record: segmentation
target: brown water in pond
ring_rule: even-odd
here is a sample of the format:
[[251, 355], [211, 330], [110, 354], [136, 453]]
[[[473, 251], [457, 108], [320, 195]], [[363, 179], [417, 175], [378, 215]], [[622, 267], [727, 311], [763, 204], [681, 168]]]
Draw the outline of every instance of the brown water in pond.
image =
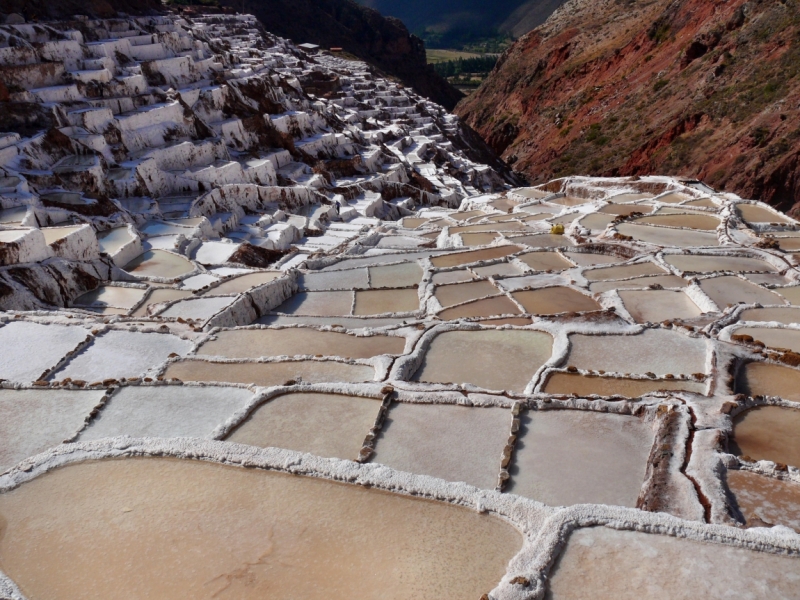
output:
[[779, 247], [784, 251], [795, 251], [800, 250], [800, 237], [785, 237], [781, 238], [778, 238], [779, 242]]
[[647, 461], [653, 441], [653, 433], [649, 424], [636, 417], [591, 411], [569, 410], [529, 411], [522, 416], [519, 438], [514, 455], [509, 492], [521, 495], [555, 506], [589, 503], [617, 505], [635, 507], [644, 480]]
[[618, 293], [625, 307], [637, 323], [651, 322], [655, 323], [670, 319], [689, 319], [699, 316], [702, 312], [689, 296], [680, 291], [660, 290], [625, 290]]
[[405, 313], [419, 310], [420, 304], [417, 288], [410, 288], [406, 289], [390, 289], [355, 291], [355, 306], [353, 314], [357, 316], [390, 313]]
[[520, 261], [526, 264], [536, 271], [545, 271], [550, 270], [559, 271], [571, 268], [575, 266], [556, 252], [532, 252], [518, 257]]
[[755, 460], [768, 460], [794, 466], [800, 466], [800, 410], [776, 406], [759, 406], [747, 410], [737, 415], [733, 420], [734, 429], [729, 449], [735, 454], [748, 456]]
[[718, 208], [718, 205], [708, 198], [703, 199], [691, 201], [686, 203], [685, 206], [697, 207], [708, 208]]
[[522, 536], [504, 521], [468, 509], [315, 478], [187, 460], [160, 458], [136, 458], [86, 462], [57, 469], [0, 496], [0, 514], [5, 525], [0, 547], [0, 566], [29, 599], [65, 600], [90, 596], [103, 599], [158, 598], [163, 600], [213, 598], [262, 599], [269, 598], [337, 599], [476, 598], [493, 588], [504, 574], [508, 560], [521, 548]]
[[516, 221], [490, 224], [478, 224], [465, 226], [451, 227], [449, 231], [451, 235], [458, 233], [474, 233], [498, 231], [521, 231], [527, 229], [524, 224]]
[[423, 218], [419, 218], [407, 217], [402, 220], [402, 226], [406, 228], [416, 228], [427, 223], [431, 219]]
[[734, 276], [724, 276], [702, 280], [699, 284], [701, 288], [721, 309], [741, 302], [748, 304], [758, 303], [766, 305], [784, 303], [781, 297], [768, 290], [757, 285]]
[[128, 288], [112, 286], [103, 286], [80, 296], [73, 301], [73, 306], [104, 305], [130, 309], [142, 299], [147, 290], [135, 288]]
[[537, 234], [535, 235], [524, 236], [512, 238], [513, 242], [527, 245], [536, 248], [540, 247], [545, 248], [570, 247], [574, 245], [572, 241], [564, 235], [542, 234]]
[[612, 255], [592, 253], [564, 252], [565, 256], [570, 260], [579, 266], [583, 267], [587, 267], [604, 264], [612, 264], [626, 261], [627, 259]]
[[553, 213], [545, 212], [540, 213], [535, 213], [521, 219], [525, 222], [534, 221], [539, 221], [549, 219]]
[[243, 275], [224, 282], [218, 286], [203, 293], [206, 296], [218, 296], [243, 293], [251, 289], [268, 283], [284, 275], [282, 272], [260, 272], [256, 273]]
[[566, 373], [553, 373], [548, 379], [544, 387], [544, 392], [550, 394], [575, 394], [579, 396], [586, 396], [594, 394], [601, 396], [622, 396], [634, 398], [650, 393], [660, 391], [689, 391], [697, 393], [705, 393], [705, 384], [693, 381], [676, 379], [668, 380], [632, 379], [589, 376]]
[[527, 198], [534, 199], [538, 199], [543, 198], [549, 195], [551, 193], [541, 189], [533, 188], [519, 188], [514, 190], [514, 194], [516, 194]]
[[478, 261], [494, 259], [504, 257], [521, 251], [522, 247], [511, 245], [504, 245], [480, 250], [442, 255], [431, 258], [431, 262], [433, 266], [438, 268], [449, 267], [473, 263]]
[[590, 270], [584, 272], [584, 277], [589, 281], [602, 281], [649, 275], [661, 275], [667, 273], [664, 269], [652, 262], [647, 261], [639, 264], [627, 265], [616, 267], [607, 267]]
[[155, 249], [145, 252], [125, 266], [124, 270], [132, 274], [139, 276], [168, 278], [175, 278], [192, 272], [195, 268], [191, 262], [179, 255], [162, 250]]
[[433, 476], [451, 481], [461, 481], [485, 489], [494, 489], [500, 469], [501, 456], [510, 432], [512, 416], [509, 409], [490, 407], [467, 407], [455, 405], [392, 403], [376, 443], [374, 456], [370, 462], [385, 464], [397, 470]]
[[588, 229], [599, 231], [605, 230], [608, 225], [614, 220], [614, 217], [606, 214], [592, 213], [580, 219], [580, 225]]
[[577, 529], [569, 535], [568, 542], [551, 571], [545, 600], [571, 600], [590, 597], [594, 600], [660, 600], [690, 599], [719, 600], [734, 598], [765, 598], [788, 600], [796, 597], [800, 568], [797, 558], [746, 549], [722, 544], [696, 542], [676, 537], [600, 527]]
[[138, 317], [143, 317], [148, 315], [148, 307], [161, 303], [193, 297], [192, 292], [184, 290], [178, 290], [170, 288], [159, 288], [153, 290], [147, 298], [144, 304], [135, 310], [131, 316]]
[[779, 215], [762, 206], [751, 204], [737, 204], [736, 209], [744, 220], [751, 223], [785, 223], [793, 221], [782, 215]]
[[533, 290], [525, 290], [512, 293], [513, 298], [523, 306], [528, 313], [539, 315], [548, 315], [569, 312], [579, 312], [600, 310], [601, 306], [591, 298], [571, 288], [558, 286]]
[[275, 312], [291, 314], [322, 316], [339, 316], [350, 315], [354, 293], [350, 291], [321, 291], [319, 292], [309, 292], [297, 293], [275, 309]]
[[308, 328], [287, 328], [285, 329], [250, 329], [228, 330], [218, 332], [213, 339], [203, 344], [197, 351], [197, 355], [218, 356], [229, 358], [256, 358], [274, 356], [319, 355], [358, 359], [387, 354], [399, 355], [403, 353], [405, 345], [405, 338], [401, 337], [378, 335], [363, 337], [336, 332], [324, 331]]
[[451, 331], [437, 335], [426, 354], [421, 366], [414, 376], [413, 380], [435, 383], [469, 383], [489, 389], [523, 392], [536, 371], [551, 357], [553, 341], [551, 336], [543, 332], [514, 330], [485, 330], [481, 331]]
[[353, 365], [329, 361], [305, 361], [262, 363], [214, 363], [203, 361], [186, 360], [171, 364], [163, 375], [168, 378], [176, 378], [182, 381], [217, 382], [252, 384], [264, 387], [283, 385], [290, 381], [301, 381], [305, 383], [349, 382], [363, 382], [375, 380], [375, 371], [373, 367], [365, 365]]
[[655, 225], [690, 228], [693, 229], [710, 231], [714, 230], [719, 226], [720, 222], [718, 218], [708, 215], [680, 214], [657, 214], [659, 215], [648, 216], [636, 219], [636, 223], [643, 223]]
[[648, 193], [629, 193], [627, 194], [621, 194], [608, 198], [607, 197], [607, 201], [618, 204], [634, 202], [646, 199], [653, 198], [653, 195]]
[[564, 206], [576, 206], [590, 202], [593, 200], [586, 198], [581, 198], [570, 196], [565, 196], [549, 200], [550, 203], [556, 204]]
[[623, 223], [617, 226], [618, 232], [640, 241], [661, 246], [672, 246], [684, 248], [691, 247], [704, 247], [719, 246], [719, 241], [715, 232], [711, 232], [669, 228], [629, 223]]
[[800, 306], [800, 285], [795, 287], [791, 287], [773, 290], [787, 300], [789, 303], [795, 306]]
[[448, 307], [475, 299], [498, 294], [499, 290], [490, 281], [479, 281], [443, 286], [435, 288], [434, 295], [443, 307]]
[[44, 237], [47, 244], [50, 244], [71, 234], [78, 230], [82, 226], [67, 226], [63, 227], [48, 227], [40, 229], [40, 230]]
[[515, 265], [511, 263], [497, 263], [497, 264], [478, 267], [472, 267], [471, 269], [477, 276], [482, 277], [515, 276], [522, 275], [524, 272]]
[[473, 211], [458, 212], [449, 214], [448, 217], [457, 221], [462, 221], [476, 217], [481, 216], [486, 216], [489, 214], [481, 210], [471, 210]]
[[381, 405], [381, 400], [352, 396], [317, 393], [292, 393], [282, 395], [267, 401], [259, 407], [227, 437], [227, 441], [262, 447], [277, 447], [315, 454], [319, 456], [355, 460], [358, 456], [367, 434], [374, 424]]
[[458, 283], [468, 281], [475, 279], [474, 275], [469, 271], [464, 269], [460, 270], [437, 273], [433, 275], [432, 282], [436, 285], [440, 285], [452, 283]]
[[760, 341], [770, 348], [779, 349], [787, 349], [796, 352], [800, 352], [800, 330], [768, 328], [745, 327], [735, 330], [734, 335], [747, 335], [751, 336], [756, 340]]
[[127, 226], [123, 226], [108, 230], [97, 234], [98, 243], [102, 252], [112, 255], [119, 251], [125, 245], [129, 243], [134, 239], [130, 234]]
[[488, 203], [489, 205], [498, 210], [506, 212], [510, 212], [519, 204], [514, 201], [507, 198], [499, 198]]
[[684, 202], [691, 199], [693, 197], [679, 192], [673, 192], [664, 195], [657, 198], [657, 201], [665, 203], [674, 204]]
[[767, 527], [778, 525], [789, 527], [800, 534], [800, 485], [790, 481], [784, 481], [742, 470], [728, 470], [726, 476], [728, 487], [735, 498], [738, 508], [745, 520], [745, 527]]
[[644, 204], [640, 205], [608, 204], [599, 208], [598, 213], [613, 215], [622, 215], [627, 216], [636, 213], [648, 214], [653, 211], [653, 206]]
[[589, 288], [592, 293], [600, 293], [614, 289], [627, 289], [644, 288], [655, 285], [659, 285], [665, 288], [682, 288], [688, 286], [688, 282], [682, 278], [672, 275], [658, 275], [656, 276], [646, 276], [622, 281], [618, 280], [614, 281], [602, 281], [591, 283]]
[[492, 244], [493, 242], [501, 237], [499, 233], [466, 233], [464, 234], [460, 234], [461, 239], [465, 247], [481, 246]]
[[698, 255], [665, 255], [664, 259], [669, 264], [684, 272], [708, 273], [716, 271], [747, 272], [771, 272], [776, 270], [763, 260], [745, 257]]
[[777, 396], [790, 401], [800, 402], [800, 371], [787, 367], [772, 364], [753, 362], [746, 365], [738, 373], [735, 388], [735, 393], [743, 393], [749, 396]]
[[788, 307], [784, 308], [760, 308], [748, 309], [742, 312], [739, 317], [740, 321], [751, 321], [776, 322], [786, 324], [800, 323], [800, 308], [794, 307]]
[[418, 285], [422, 279], [423, 273], [422, 269], [416, 261], [393, 265], [369, 267], [369, 279], [371, 288], [383, 288], [413, 286]]
[[437, 316], [443, 320], [452, 320], [456, 319], [521, 313], [517, 305], [506, 296], [502, 295], [491, 298], [487, 298], [464, 304], [441, 311]]
[[[573, 334], [569, 336], [570, 349], [566, 364], [589, 370], [602, 370], [609, 373], [632, 373], [643, 374], [652, 372], [659, 376], [700, 373], [706, 371], [707, 342], [701, 338], [693, 338], [673, 330], [655, 329], [647, 329], [641, 333], [634, 335], [595, 335]], [[669, 348], [670, 352], [665, 352], [664, 348]]]
[[583, 215], [580, 213], [572, 213], [565, 215], [551, 219], [549, 223], [556, 224], [561, 224], [566, 227], [572, 224], [575, 220], [580, 218]]
[[524, 317], [509, 317], [503, 318], [481, 320], [480, 323], [483, 326], [495, 326], [497, 327], [505, 325], [509, 325], [522, 327], [527, 326], [532, 324], [532, 319]]

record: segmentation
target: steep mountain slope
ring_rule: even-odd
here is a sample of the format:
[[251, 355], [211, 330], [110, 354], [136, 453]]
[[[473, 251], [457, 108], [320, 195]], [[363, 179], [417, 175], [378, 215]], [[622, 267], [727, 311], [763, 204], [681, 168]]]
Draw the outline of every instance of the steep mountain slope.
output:
[[221, 0], [220, 4], [254, 14], [271, 32], [299, 43], [311, 42], [326, 47], [340, 47], [403, 81], [418, 92], [451, 110], [464, 95], [434, 72], [426, 63], [425, 49], [423, 41], [410, 34], [405, 25], [397, 19], [384, 17], [375, 10], [355, 3], [351, 0]]
[[539, 181], [566, 174], [633, 175], [654, 172], [695, 176], [716, 187], [750, 197], [760, 197], [786, 211], [800, 198], [800, 2], [796, 0], [731, 0], [727, 2], [696, 0], [569, 0], [543, 25], [519, 40], [504, 56], [480, 90], [458, 106], [457, 112], [516, 168]]
[[152, 14], [163, 9], [161, 0], [60, 0], [56, 2], [49, 2], [45, 0], [0, 0], [0, 13], [18, 13], [28, 20], [53, 20], [69, 18], [78, 14], [93, 17], [107, 18], [115, 16], [118, 11], [136, 15], [147, 14]]

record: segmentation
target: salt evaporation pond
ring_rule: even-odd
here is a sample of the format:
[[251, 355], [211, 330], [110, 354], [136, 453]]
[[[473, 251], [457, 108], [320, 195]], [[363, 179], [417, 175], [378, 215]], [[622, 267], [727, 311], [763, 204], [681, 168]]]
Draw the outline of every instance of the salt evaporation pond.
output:
[[132, 242], [134, 239], [126, 226], [108, 230], [97, 234], [97, 238], [101, 251], [113, 256], [125, 245]]
[[185, 258], [174, 253], [158, 249], [153, 250], [148, 250], [125, 266], [124, 270], [134, 275], [146, 277], [155, 277], [168, 279], [175, 278], [188, 274], [195, 270], [194, 265]]
[[376, 315], [392, 313], [407, 313], [419, 310], [420, 304], [417, 288], [410, 288], [406, 289], [387, 289], [356, 291], [354, 308], [352, 314], [356, 316]]
[[776, 269], [765, 261], [753, 258], [735, 256], [713, 255], [671, 255], [664, 255], [664, 260], [669, 264], [684, 272], [707, 273], [718, 271], [745, 272], [772, 272]]
[[471, 269], [478, 277], [496, 277], [517, 276], [523, 273], [517, 266], [512, 263], [500, 263], [496, 264], [479, 267], [471, 267]]
[[636, 264], [613, 267], [606, 267], [589, 270], [584, 273], [584, 277], [589, 281], [603, 281], [617, 279], [621, 279], [651, 275], [663, 275], [666, 273], [664, 269], [652, 262], [645, 262]]
[[569, 260], [582, 267], [589, 267], [597, 265], [613, 264], [623, 262], [627, 259], [618, 256], [607, 254], [603, 254], [588, 252], [564, 252], [564, 254]]
[[319, 456], [355, 460], [358, 456], [369, 430], [374, 425], [382, 402], [376, 399], [343, 395], [315, 393], [294, 393], [281, 395], [266, 402], [259, 407], [227, 437], [227, 441], [262, 447], [277, 447], [315, 454]]
[[702, 311], [697, 306], [687, 295], [680, 291], [660, 290], [629, 290], [618, 292], [626, 309], [637, 323], [656, 322], [671, 319], [690, 319], [700, 315]]
[[368, 268], [369, 280], [369, 287], [374, 288], [393, 288], [418, 285], [423, 275], [423, 271], [417, 262], [408, 262], [395, 265], [379, 266], [373, 266]]
[[[0, 329], [0, 379], [21, 383], [29, 383], [37, 380], [56, 365], [66, 354], [76, 348], [89, 337], [89, 331], [81, 327], [66, 327], [58, 325], [48, 325], [30, 322], [19, 321], [5, 324]], [[24, 339], [28, 343], [19, 343]]]
[[601, 293], [615, 289], [632, 289], [647, 288], [657, 286], [664, 288], [682, 288], [688, 286], [688, 281], [674, 275], [656, 275], [654, 276], [636, 277], [636, 278], [624, 280], [601, 281], [595, 282], [590, 284], [589, 289], [592, 293]]
[[639, 218], [635, 222], [645, 224], [686, 228], [700, 230], [711, 231], [716, 230], [720, 223], [719, 218], [707, 215], [689, 214], [658, 214]]
[[271, 356], [322, 355], [349, 358], [369, 358], [383, 354], [403, 354], [406, 338], [386, 335], [358, 336], [336, 332], [324, 331], [308, 328], [286, 328], [284, 329], [244, 329], [221, 331], [199, 348], [197, 355], [218, 356], [229, 358], [257, 358]]
[[402, 471], [425, 474], [451, 481], [462, 481], [481, 488], [494, 489], [497, 483], [502, 451], [509, 436], [512, 416], [509, 410], [498, 408], [468, 407], [450, 405], [393, 403], [378, 437], [372, 462], [382, 463]]
[[462, 283], [437, 287], [434, 294], [442, 307], [447, 307], [459, 304], [476, 299], [499, 294], [501, 292], [490, 281], [477, 281], [476, 282]]
[[757, 396], [776, 396], [791, 401], [800, 402], [800, 371], [792, 368], [766, 363], [753, 362], [745, 365], [737, 375], [735, 391], [752, 397]]
[[204, 296], [218, 296], [243, 293], [275, 280], [284, 274], [280, 272], [260, 272], [256, 273], [243, 275], [225, 281], [219, 285], [208, 290], [203, 293]]
[[782, 298], [773, 292], [734, 276], [723, 276], [714, 278], [701, 280], [699, 284], [702, 290], [721, 308], [739, 303], [751, 304], [758, 303], [766, 305], [783, 304]]
[[659, 380], [588, 376], [577, 374], [556, 372], [549, 376], [543, 390], [546, 394], [573, 394], [581, 397], [590, 395], [609, 396], [622, 396], [635, 398], [649, 393], [661, 391], [688, 391], [696, 393], [704, 393], [705, 384], [689, 380], [675, 379], [667, 379]]
[[569, 312], [579, 312], [600, 310], [601, 306], [591, 298], [571, 288], [558, 286], [534, 290], [517, 291], [512, 293], [513, 298], [525, 308], [525, 312], [540, 315], [548, 315]]
[[742, 312], [739, 317], [740, 321], [765, 322], [775, 322], [789, 325], [792, 324], [800, 323], [800, 308], [790, 308], [762, 308], [748, 309]]
[[660, 246], [671, 246], [683, 248], [696, 247], [719, 246], [719, 241], [715, 233], [654, 226], [650, 225], [638, 225], [624, 222], [616, 227], [619, 233], [640, 241]]
[[559, 271], [571, 268], [575, 266], [556, 252], [533, 252], [517, 257], [524, 263], [530, 267], [535, 271]]
[[752, 204], [742, 203], [736, 205], [736, 209], [743, 219], [750, 223], [791, 223], [791, 220], [780, 214], [771, 211], [761, 206]]
[[[441, 333], [435, 337], [414, 377], [416, 381], [436, 383], [469, 383], [488, 389], [522, 392], [540, 367], [551, 357], [553, 340], [549, 334], [534, 331], [497, 330], [493, 331], [454, 331]], [[512, 363], [509, 357], [516, 357]]]
[[432, 265], [437, 268], [450, 267], [468, 264], [480, 261], [500, 258], [522, 251], [521, 247], [510, 245], [504, 245], [491, 248], [466, 252], [462, 252], [438, 256], [431, 259]]
[[606, 527], [580, 528], [570, 533], [566, 547], [554, 564], [549, 581], [547, 600], [570, 600], [586, 597], [586, 590], [591, 590], [591, 597], [598, 600], [673, 600], [677, 598], [705, 598], [717, 600], [728, 598], [760, 598], [766, 595], [773, 599], [789, 600], [796, 597], [797, 587], [800, 583], [800, 566], [798, 558], [760, 552], [727, 545], [697, 542], [670, 536], [614, 529]]
[[284, 597], [312, 599], [440, 597], [457, 599], [480, 596], [493, 588], [505, 572], [507, 562], [521, 547], [522, 536], [504, 521], [473, 510], [319, 479], [189, 460], [158, 458], [90, 461], [57, 469], [0, 496], [0, 513], [5, 529], [0, 544], [0, 565], [28, 598], [72, 599], [90, 593], [103, 598], [157, 597], [165, 600], [227, 596], [245, 599]]
[[800, 534], [800, 484], [773, 478], [744, 470], [728, 470], [726, 476], [728, 487], [735, 499], [737, 507], [743, 518], [747, 527], [769, 527], [777, 525], [789, 527]]
[[730, 449], [737, 454], [747, 456], [754, 460], [766, 460], [800, 467], [800, 438], [797, 434], [800, 429], [800, 410], [778, 406], [758, 406], [738, 414], [733, 421], [734, 426]]
[[789, 350], [800, 354], [800, 329], [778, 328], [744, 327], [735, 330], [733, 335], [742, 336], [749, 336], [771, 348], [776, 349]]
[[443, 320], [452, 320], [466, 318], [484, 317], [498, 315], [519, 314], [522, 312], [516, 304], [505, 295], [501, 295], [488, 298], [469, 302], [446, 309], [438, 313], [438, 317]]
[[133, 311], [132, 316], [137, 317], [148, 316], [149, 307], [159, 304], [192, 297], [192, 292], [185, 290], [179, 290], [171, 288], [156, 288], [151, 291], [144, 302], [140, 307]]
[[[592, 335], [574, 334], [569, 336], [570, 348], [566, 364], [582, 369], [601, 370], [610, 373], [631, 373], [644, 374], [652, 371], [657, 376], [700, 373], [706, 373], [707, 344], [703, 338], [693, 338], [675, 331], [660, 329], [647, 329], [636, 335]], [[670, 348], [670, 352], [664, 352], [664, 348]]]
[[292, 382], [315, 383], [342, 382], [365, 382], [375, 379], [375, 370], [372, 366], [350, 364], [331, 361], [291, 361], [262, 363], [244, 362], [238, 363], [186, 360], [170, 364], [165, 372], [165, 377], [178, 379], [182, 381], [207, 382], [218, 382], [249, 384], [266, 387], [282, 385]]
[[112, 286], [102, 286], [94, 290], [86, 293], [80, 296], [73, 301], [73, 306], [91, 306], [95, 305], [104, 306], [111, 306], [121, 308], [130, 309], [142, 300], [147, 290], [143, 289]]
[[[521, 420], [522, 424], [514, 459], [508, 491], [555, 506], [587, 503], [608, 504], [634, 507], [644, 482], [647, 460], [653, 441], [653, 433], [649, 425], [639, 418], [630, 416], [574, 410], [529, 411]], [[596, 459], [602, 455], [602, 462]]]

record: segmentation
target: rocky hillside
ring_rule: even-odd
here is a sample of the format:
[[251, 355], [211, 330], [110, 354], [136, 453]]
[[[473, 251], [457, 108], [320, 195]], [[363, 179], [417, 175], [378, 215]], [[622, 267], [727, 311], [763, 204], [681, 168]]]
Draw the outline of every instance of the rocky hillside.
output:
[[15, 13], [22, 16], [28, 21], [55, 20], [68, 19], [75, 15], [84, 15], [97, 18], [107, 18], [116, 16], [119, 11], [133, 15], [152, 14], [163, 9], [161, 0], [60, 0], [56, 2], [49, 2], [45, 0], [0, 0], [0, 13], [7, 14]]
[[327, 48], [338, 47], [376, 66], [390, 75], [398, 78], [421, 94], [451, 110], [464, 95], [449, 84], [426, 64], [425, 48], [422, 40], [412, 35], [400, 20], [390, 17], [384, 17], [376, 10], [357, 4], [351, 0], [221, 0], [220, 4], [253, 13], [269, 31], [299, 43], [312, 42]]
[[567, 174], [634, 175], [655, 172], [698, 177], [716, 187], [748, 197], [760, 197], [783, 210], [800, 209], [800, 66], [800, 2], [796, 0], [732, 0], [725, 2], [702, 0], [569, 0], [543, 25], [517, 41], [479, 91], [459, 105], [457, 112], [517, 169], [540, 181]]

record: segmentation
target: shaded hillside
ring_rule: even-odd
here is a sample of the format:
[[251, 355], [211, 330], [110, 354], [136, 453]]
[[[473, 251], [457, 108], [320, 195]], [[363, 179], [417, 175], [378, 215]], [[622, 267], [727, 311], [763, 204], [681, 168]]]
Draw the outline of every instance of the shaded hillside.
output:
[[254, 14], [264, 25], [267, 30], [282, 37], [290, 38], [297, 43], [312, 42], [327, 48], [339, 47], [376, 66], [387, 73], [398, 78], [421, 94], [451, 110], [464, 95], [439, 76], [426, 64], [425, 49], [422, 40], [410, 34], [405, 25], [397, 19], [384, 17], [375, 10], [357, 4], [351, 0], [221, 0], [220, 4]]
[[540, 181], [567, 174], [630, 175], [654, 172], [695, 176], [718, 188], [768, 201], [783, 210], [789, 210], [800, 198], [800, 2], [796, 0], [733, 0], [723, 3], [700, 0], [569, 0], [543, 25], [518, 41], [503, 57], [484, 85], [456, 109], [513, 167]]
[[118, 11], [136, 15], [149, 14], [162, 10], [162, 4], [160, 0], [59, 0], [55, 2], [44, 0], [0, 0], [0, 12], [5, 14], [16, 13], [22, 15], [28, 20], [52, 20], [69, 19], [75, 15], [85, 15], [93, 17], [106, 18], [116, 16]]

